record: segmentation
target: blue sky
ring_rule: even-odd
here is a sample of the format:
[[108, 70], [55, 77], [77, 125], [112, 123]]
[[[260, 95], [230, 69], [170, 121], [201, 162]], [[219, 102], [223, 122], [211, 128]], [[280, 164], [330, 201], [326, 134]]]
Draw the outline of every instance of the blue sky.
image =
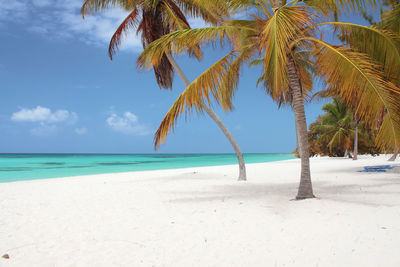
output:
[[[0, 102], [0, 153], [153, 153], [153, 135], [163, 117], [184, 87], [179, 78], [175, 77], [173, 92], [159, 89], [151, 71], [137, 71], [135, 63], [141, 48], [140, 42], [133, 32], [112, 62], [107, 55], [108, 42], [115, 29], [124, 18], [125, 12], [117, 9], [82, 20], [79, 11], [82, 0], [0, 0], [0, 88], [2, 95]], [[234, 103], [236, 110], [225, 114], [219, 107], [214, 107], [237, 140], [243, 152], [253, 153], [291, 152], [295, 147], [294, 114], [289, 108], [278, 108], [256, 83], [259, 73], [257, 69], [244, 69]], [[175, 132], [170, 134], [165, 144], [159, 149], [158, 153], [233, 153], [231, 146], [208, 116], [194, 114], [191, 118], [179, 120]], [[178, 58], [178, 63], [192, 80], [224, 53], [224, 49], [204, 49], [204, 59], [200, 62], [184, 57]], [[305, 105], [308, 123], [314, 121], [321, 112], [322, 101]], [[201, 25], [201, 21], [192, 18], [191, 22], [194, 27]]]

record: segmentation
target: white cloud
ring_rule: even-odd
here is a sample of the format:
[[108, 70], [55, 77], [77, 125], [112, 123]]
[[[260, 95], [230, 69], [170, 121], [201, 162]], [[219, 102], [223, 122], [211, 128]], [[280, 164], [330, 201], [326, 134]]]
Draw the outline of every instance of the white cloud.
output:
[[84, 128], [77, 128], [75, 129], [75, 133], [79, 135], [83, 135], [87, 134], [88, 131], [87, 128], [83, 127]]
[[[78, 40], [87, 44], [104, 47], [106, 49], [112, 36], [117, 28], [129, 13], [119, 8], [113, 8], [94, 15], [87, 15], [84, 20], [79, 12], [84, 0], [0, 0], [0, 24], [5, 22], [10, 23], [18, 23], [23, 25], [31, 32], [53, 39], [71, 39]], [[139, 52], [142, 50], [141, 39], [136, 35], [136, 31], [134, 28], [124, 39], [119, 49], [127, 51]], [[202, 20], [198, 18], [189, 18], [189, 22], [193, 28], [206, 26]]]
[[67, 122], [71, 124], [75, 123], [78, 119], [78, 115], [74, 112], [70, 112], [66, 110], [57, 110], [53, 112], [48, 108], [37, 106], [36, 108], [30, 109], [26, 109], [24, 108], [19, 111], [12, 114], [11, 120], [18, 122], [37, 122], [52, 123], [56, 123]]
[[118, 116], [116, 113], [112, 113], [107, 119], [106, 122], [109, 127], [113, 130], [127, 135], [139, 135], [137, 136], [147, 135], [151, 133], [149, 127], [140, 123], [138, 117], [134, 114], [130, 112], [125, 112], [122, 116]]
[[[75, 39], [91, 45], [101, 46], [106, 48], [112, 36], [117, 28], [129, 13], [117, 7], [95, 15], [88, 15], [84, 20], [79, 12], [83, 1], [81, 0], [0, 0], [0, 22], [17, 23], [22, 24], [30, 31], [52, 39]], [[141, 39], [136, 36], [136, 32], [132, 31], [125, 39], [122, 44], [121, 50], [129, 50], [138, 52], [141, 48]]]
[[30, 133], [35, 136], [48, 136], [56, 133], [60, 128], [60, 126], [68, 125], [72, 125], [76, 123], [78, 119], [77, 113], [66, 110], [57, 110], [53, 112], [49, 108], [38, 106], [36, 108], [28, 109], [23, 108], [16, 112], [11, 115], [11, 120], [18, 123], [25, 122], [36, 123], [39, 125], [36, 127], [31, 129]]

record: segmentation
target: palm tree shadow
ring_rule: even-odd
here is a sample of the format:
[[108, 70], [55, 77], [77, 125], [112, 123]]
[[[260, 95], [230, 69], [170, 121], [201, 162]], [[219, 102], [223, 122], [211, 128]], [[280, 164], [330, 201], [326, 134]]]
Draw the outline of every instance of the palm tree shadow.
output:
[[167, 192], [178, 198], [171, 199], [170, 202], [182, 203], [195, 202], [222, 201], [229, 200], [250, 200], [254, 199], [275, 197], [284, 196], [289, 196], [295, 194], [297, 189], [297, 183], [283, 184], [254, 184], [237, 182], [237, 184], [221, 185], [212, 186], [208, 191], [175, 191]]
[[400, 179], [394, 178], [370, 178], [372, 179], [367, 179], [362, 183], [341, 185], [329, 184], [323, 185], [318, 188], [318, 192], [323, 200], [324, 199], [346, 203], [377, 207], [380, 206], [392, 207], [396, 206], [400, 206]]
[[[242, 183], [223, 185], [216, 185], [211, 187], [205, 191], [172, 191], [164, 192], [172, 196], [168, 202], [181, 203], [225, 201], [233, 200], [250, 201], [260, 199], [264, 199], [265, 203], [274, 202], [278, 199], [283, 202], [291, 200], [297, 194], [298, 182], [294, 183], [284, 183], [280, 184], [264, 183]], [[319, 199], [345, 203], [376, 207], [379, 206], [388, 206], [386, 207], [400, 206], [400, 179], [392, 178], [374, 178], [366, 179], [363, 183], [357, 184], [335, 184], [323, 181], [314, 182], [314, 189], [316, 194]]]

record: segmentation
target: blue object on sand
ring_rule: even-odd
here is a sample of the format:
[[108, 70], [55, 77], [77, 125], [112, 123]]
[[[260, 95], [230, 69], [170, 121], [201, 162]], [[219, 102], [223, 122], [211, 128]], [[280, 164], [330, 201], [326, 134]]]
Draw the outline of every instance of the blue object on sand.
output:
[[391, 169], [393, 169], [393, 166], [391, 165], [382, 165], [378, 166], [365, 166], [363, 171], [360, 172], [386, 172], [386, 170]]

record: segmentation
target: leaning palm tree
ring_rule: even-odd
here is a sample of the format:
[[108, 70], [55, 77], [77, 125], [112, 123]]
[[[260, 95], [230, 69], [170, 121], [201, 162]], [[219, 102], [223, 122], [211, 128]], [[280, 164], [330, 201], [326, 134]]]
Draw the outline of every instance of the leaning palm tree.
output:
[[[161, 123], [156, 134], [155, 145], [159, 146], [164, 141], [170, 130], [175, 125], [177, 117], [184, 112], [203, 111], [202, 105], [211, 101], [210, 94], [226, 111], [233, 108], [231, 100], [237, 88], [240, 70], [245, 63], [262, 64], [262, 70], [259, 82], [263, 84], [268, 94], [279, 104], [289, 104], [293, 107], [301, 157], [301, 172], [300, 183], [296, 199], [314, 198], [311, 180], [308, 151], [307, 128], [304, 107], [305, 92], [312, 88], [313, 75], [316, 75], [326, 83], [327, 89], [332, 95], [338, 95], [345, 104], [354, 110], [359, 118], [379, 128], [377, 140], [381, 147], [388, 147], [400, 142], [400, 90], [387, 76], [387, 68], [399, 70], [400, 64], [399, 48], [391, 33], [379, 29], [348, 23], [338, 22], [340, 13], [357, 10], [374, 4], [375, 0], [308, 0], [301, 1], [233, 0], [227, 1], [213, 0], [235, 12], [241, 8], [253, 13], [250, 20], [226, 20], [221, 26], [198, 29], [181, 30], [167, 35], [149, 45], [138, 59], [142, 66], [158, 66], [165, 50], [178, 54], [196, 45], [216, 44], [228, 39], [232, 48], [228, 54], [219, 60], [190, 84], [175, 102]], [[323, 38], [325, 33], [331, 32], [330, 26], [340, 31], [350, 43], [355, 36], [363, 36], [364, 47], [372, 41], [379, 43], [379, 52], [387, 57], [384, 64], [380, 64], [368, 53], [364, 53], [343, 42], [336, 45], [329, 43]], [[311, 71], [310, 66], [315, 66], [316, 72]], [[325, 22], [334, 17], [335, 21]], [[384, 109], [385, 117], [381, 116]]]
[[[130, 12], [127, 17], [118, 28], [111, 39], [109, 47], [109, 55], [111, 59], [118, 49], [121, 43], [123, 35], [133, 28], [136, 28], [137, 34], [141, 36], [143, 48], [145, 48], [152, 42], [167, 34], [176, 30], [190, 29], [189, 24], [184, 14], [184, 12], [193, 16], [197, 16], [202, 18], [207, 22], [214, 24], [218, 24], [221, 15], [217, 6], [211, 5], [203, 6], [199, 0], [190, 1], [184, 0], [85, 0], [81, 10], [83, 17], [88, 13], [97, 12], [117, 5]], [[186, 87], [190, 85], [190, 81], [179, 66], [172, 56], [170, 51], [167, 47], [163, 52], [159, 64], [153, 68], [159, 88], [172, 89], [174, 70], [184, 83]], [[246, 180], [246, 170], [242, 152], [232, 134], [215, 112], [206, 104], [202, 104], [202, 108], [217, 125], [226, 137], [232, 146], [236, 154], [239, 165], [239, 176], [238, 180]], [[197, 45], [188, 48], [189, 54], [201, 59], [201, 51]]]

